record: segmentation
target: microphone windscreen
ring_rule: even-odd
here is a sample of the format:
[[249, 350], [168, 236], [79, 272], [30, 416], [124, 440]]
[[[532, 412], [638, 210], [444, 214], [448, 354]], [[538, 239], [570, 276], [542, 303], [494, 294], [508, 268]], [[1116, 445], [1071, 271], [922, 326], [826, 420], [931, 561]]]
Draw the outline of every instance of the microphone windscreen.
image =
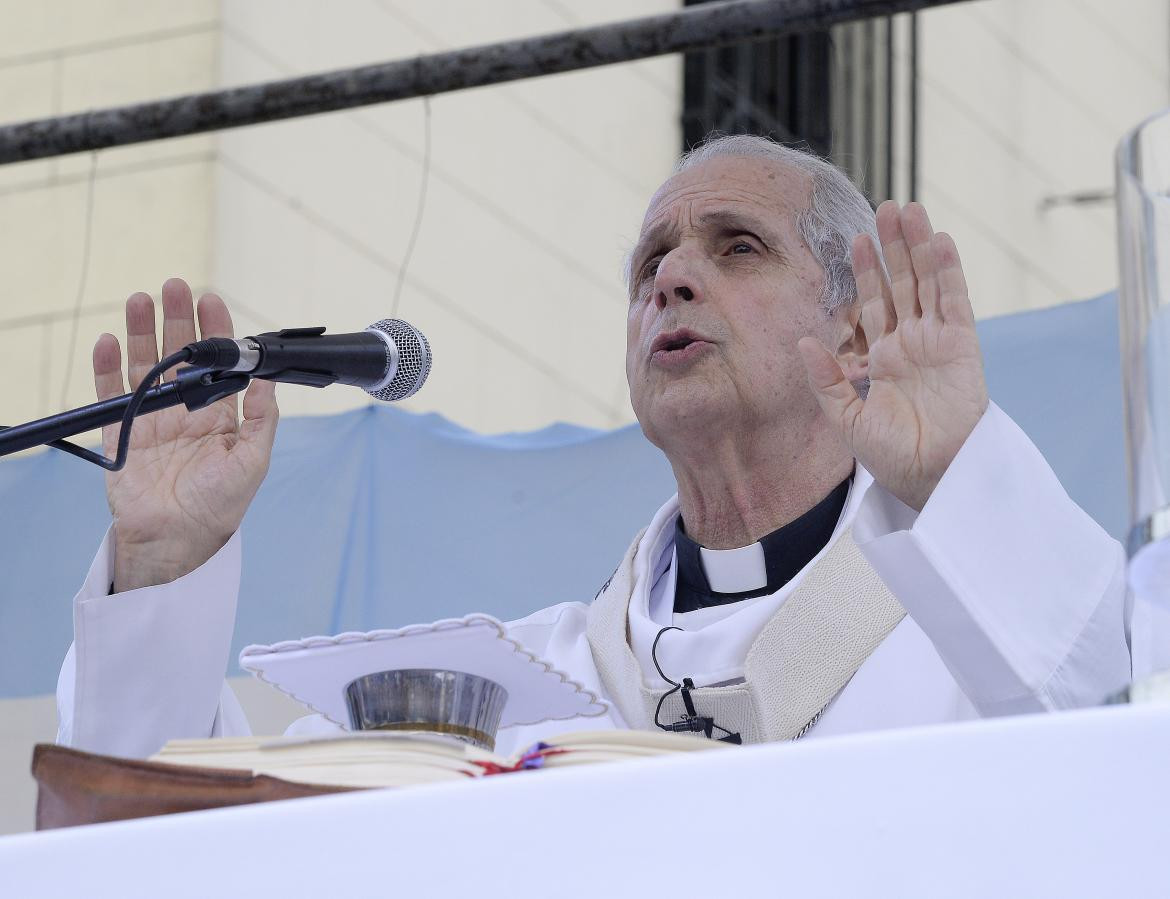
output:
[[382, 401], [396, 401], [404, 399], [416, 393], [427, 379], [431, 366], [431, 352], [428, 341], [420, 331], [408, 323], [398, 319], [384, 319], [371, 325], [369, 330], [377, 330], [389, 336], [396, 347], [398, 357], [396, 370], [389, 383], [379, 389], [366, 391], [372, 396]]

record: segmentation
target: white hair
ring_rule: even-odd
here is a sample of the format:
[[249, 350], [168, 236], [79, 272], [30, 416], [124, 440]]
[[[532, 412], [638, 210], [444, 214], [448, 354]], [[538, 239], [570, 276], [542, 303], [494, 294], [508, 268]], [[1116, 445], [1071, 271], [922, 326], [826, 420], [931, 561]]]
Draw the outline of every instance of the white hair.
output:
[[812, 153], [789, 147], [765, 137], [745, 134], [729, 135], [714, 134], [683, 156], [676, 167], [676, 174], [719, 157], [743, 157], [764, 158], [807, 174], [811, 177], [812, 185], [809, 207], [797, 213], [796, 224], [800, 235], [825, 274], [820, 301], [827, 315], [857, 300], [857, 289], [852, 268], [851, 249], [854, 238], [860, 234], [869, 235], [875, 248], [880, 247], [874, 211], [865, 197], [839, 168]]

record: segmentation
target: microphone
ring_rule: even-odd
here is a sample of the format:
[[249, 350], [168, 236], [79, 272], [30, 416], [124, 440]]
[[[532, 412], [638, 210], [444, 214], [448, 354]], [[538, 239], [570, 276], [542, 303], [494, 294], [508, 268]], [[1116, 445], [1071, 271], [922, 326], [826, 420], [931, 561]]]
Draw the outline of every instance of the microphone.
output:
[[197, 368], [243, 373], [255, 378], [319, 387], [337, 383], [359, 386], [380, 401], [396, 401], [409, 397], [419, 390], [428, 376], [431, 365], [430, 346], [424, 335], [410, 324], [397, 319], [384, 319], [357, 333], [325, 335], [325, 327], [289, 329], [236, 339], [210, 338], [189, 344], [185, 349], [190, 352], [189, 364]]
[[[191, 343], [157, 363], [132, 393], [14, 427], [0, 426], [0, 456], [45, 443], [115, 472], [125, 467], [134, 417], [180, 404], [193, 411], [244, 389], [252, 377], [319, 387], [340, 383], [358, 385], [380, 401], [396, 401], [413, 395], [427, 379], [431, 364], [430, 346], [420, 331], [399, 319], [383, 319], [358, 334], [324, 335], [325, 327], [290, 329], [237, 339], [209, 338]], [[114, 460], [73, 444], [62, 438], [119, 422], [123, 423]], [[170, 381], [152, 386], [164, 369], [185, 363]]]

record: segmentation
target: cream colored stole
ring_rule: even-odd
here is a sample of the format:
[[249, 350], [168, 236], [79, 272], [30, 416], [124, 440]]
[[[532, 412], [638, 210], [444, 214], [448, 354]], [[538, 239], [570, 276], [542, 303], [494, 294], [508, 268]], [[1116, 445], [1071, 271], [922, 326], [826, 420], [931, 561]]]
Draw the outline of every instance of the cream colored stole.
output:
[[[717, 724], [742, 735], [744, 743], [788, 740], [801, 736], [906, 613], [857, 548], [848, 529], [810, 571], [761, 631], [748, 651], [743, 684], [695, 689], [692, 694], [698, 714], [712, 716]], [[634, 584], [633, 565], [642, 534], [638, 535], [614, 574], [588, 610], [587, 638], [605, 690], [631, 728], [653, 730], [655, 709], [666, 689], [647, 688], [628, 638], [628, 609]], [[677, 690], [662, 706], [662, 723], [677, 722], [685, 710]], [[679, 680], [688, 672], [666, 672]]]

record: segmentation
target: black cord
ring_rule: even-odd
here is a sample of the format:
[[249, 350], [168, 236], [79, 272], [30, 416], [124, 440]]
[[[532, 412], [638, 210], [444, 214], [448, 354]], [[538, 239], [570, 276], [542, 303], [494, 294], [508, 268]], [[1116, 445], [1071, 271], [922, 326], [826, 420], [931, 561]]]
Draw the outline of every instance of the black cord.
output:
[[656, 636], [652, 646], [652, 660], [661, 679], [677, 688], [681, 685], [667, 677], [663, 671], [656, 655], [657, 646], [661, 638], [667, 631], [676, 630], [682, 631], [683, 629], [677, 626], [666, 626], [661, 629]]
[[[708, 738], [714, 738], [721, 742], [741, 744], [743, 739], [738, 732], [734, 733], [714, 722], [712, 717], [698, 715], [689, 691], [696, 688], [691, 678], [684, 678], [681, 684], [668, 678], [663, 671], [656, 654], [657, 646], [664, 633], [671, 630], [684, 630], [677, 626], [666, 626], [660, 630], [653, 641], [651, 653], [653, 662], [662, 680], [674, 686], [659, 699], [655, 712], [654, 722], [657, 727], [669, 732], [679, 732], [702, 733]], [[663, 724], [660, 719], [661, 710], [666, 700], [672, 695], [681, 690], [686, 714], [675, 724]], [[714, 737], [712, 732], [716, 729], [723, 732], [724, 737]]]
[[119, 471], [125, 466], [128, 454], [132, 424], [144, 400], [147, 392], [166, 370], [191, 359], [192, 352], [188, 346], [163, 359], [152, 368], [143, 379], [133, 393], [124, 413], [121, 425], [116, 456], [114, 460], [95, 454], [91, 461], [112, 472]]
[[63, 439], [50, 442], [48, 446], [71, 454], [97, 465], [110, 472], [120, 471], [125, 466], [128, 455], [132, 424], [145, 399], [147, 393], [164, 371], [181, 363], [191, 361], [192, 351], [186, 347], [157, 363], [147, 374], [132, 394], [122, 418], [121, 427], [115, 458], [111, 459]]
[[657, 705], [654, 718], [655, 725], [664, 730], [672, 730], [671, 726], [662, 724], [660, 720], [661, 709], [668, 697], [681, 689], [681, 685], [667, 677], [663, 671], [656, 655], [657, 646], [664, 633], [671, 630], [684, 630], [676, 626], [668, 626], [662, 628], [655, 637], [652, 646], [652, 660], [662, 680], [674, 686], [671, 690], [667, 691], [660, 699]]

